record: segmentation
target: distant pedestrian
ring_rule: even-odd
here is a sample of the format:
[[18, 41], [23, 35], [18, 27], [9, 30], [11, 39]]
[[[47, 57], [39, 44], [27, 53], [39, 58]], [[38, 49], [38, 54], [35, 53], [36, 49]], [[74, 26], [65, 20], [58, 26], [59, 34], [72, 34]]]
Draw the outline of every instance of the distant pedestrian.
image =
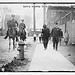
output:
[[43, 25], [42, 34], [42, 39], [45, 50], [47, 49], [47, 47], [50, 35], [50, 31], [49, 30], [46, 26], [47, 25]]
[[63, 37], [63, 33], [61, 29], [60, 30], [60, 39], [59, 37], [60, 41], [59, 39], [60, 43], [60, 47], [61, 46], [61, 42]]
[[64, 39], [66, 46], [68, 43], [69, 39], [69, 35], [68, 30], [67, 30], [64, 35]]
[[58, 44], [60, 35], [60, 31], [59, 30], [61, 29], [58, 28], [58, 24], [57, 22], [54, 28], [53, 28], [51, 33], [52, 37], [53, 45], [53, 49], [56, 49], [56, 52], [58, 48]]
[[36, 40], [36, 34], [33, 35], [34, 43]]
[[39, 42], [41, 43], [42, 38], [42, 34], [41, 33], [37, 36], [39, 37]]

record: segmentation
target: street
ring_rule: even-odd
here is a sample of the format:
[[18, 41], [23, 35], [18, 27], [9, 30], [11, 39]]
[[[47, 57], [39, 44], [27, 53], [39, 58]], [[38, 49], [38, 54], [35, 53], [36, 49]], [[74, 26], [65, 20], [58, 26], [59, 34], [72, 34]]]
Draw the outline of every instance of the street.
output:
[[[33, 42], [33, 38], [32, 37], [28, 37], [26, 43], [29, 44], [27, 43], [31, 44], [30, 48], [29, 46], [27, 50], [25, 48], [25, 52], [24, 55], [26, 59], [27, 57], [30, 62], [26, 65], [17, 69], [14, 70], [17, 71], [75, 71], [75, 65], [74, 67], [75, 63], [74, 63], [75, 61], [74, 56], [75, 52], [74, 49], [75, 47], [73, 46], [66, 46], [66, 45], [62, 43], [61, 47], [60, 44], [58, 50], [58, 51], [53, 50], [52, 45], [52, 41], [49, 41], [48, 47], [46, 51], [45, 49], [44, 51], [43, 44], [39, 42], [38, 37], [36, 42]], [[2, 38], [5, 36], [0, 36], [0, 67], [4, 64], [6, 64], [12, 61], [14, 57], [17, 57], [19, 53], [16, 48], [15, 50], [12, 49], [12, 45], [11, 48], [10, 52], [9, 50], [9, 45], [8, 47], [9, 43], [7, 38], [6, 40]]]
[[[2, 67], [2, 65], [5, 65], [12, 62], [11, 62], [14, 59], [15, 56], [18, 59], [19, 58], [19, 51], [17, 50], [17, 48], [15, 50], [13, 50], [13, 47], [11, 43], [11, 50], [9, 50], [9, 41], [8, 38], [5, 41], [4, 36], [0, 36], [0, 67]], [[31, 37], [30, 38], [27, 38], [27, 40], [25, 41], [25, 44], [27, 44], [27, 47], [25, 45], [24, 48], [25, 50], [24, 50], [24, 53], [25, 54], [24, 57], [27, 59], [28, 59], [27, 61], [31, 61], [34, 52], [34, 49], [35, 49], [35, 45], [32, 45], [34, 44], [33, 41]], [[29, 67], [29, 63], [24, 67], [24, 64], [23, 67], [21, 66], [21, 69], [20, 66], [15, 69], [15, 71], [23, 71], [24, 70], [24, 71], [27, 71]], [[24, 60], [23, 63], [26, 63], [26, 61]], [[22, 69], [24, 69], [22, 70]], [[12, 43], [12, 42], [11, 42]], [[32, 48], [31, 48], [32, 47]], [[34, 48], [34, 49], [33, 48]], [[30, 50], [31, 49], [31, 50]], [[21, 62], [21, 61], [20, 62]]]

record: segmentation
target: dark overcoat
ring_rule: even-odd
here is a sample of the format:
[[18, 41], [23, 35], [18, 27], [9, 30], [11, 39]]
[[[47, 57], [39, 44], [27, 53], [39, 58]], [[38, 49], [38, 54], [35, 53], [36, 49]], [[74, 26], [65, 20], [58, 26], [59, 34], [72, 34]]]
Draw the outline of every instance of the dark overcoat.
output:
[[50, 32], [48, 28], [44, 28], [43, 30], [42, 28], [42, 38], [43, 42], [44, 40], [48, 40], [50, 36]]
[[56, 42], [59, 42], [60, 33], [60, 29], [55, 27], [52, 29], [51, 36], [53, 37], [52, 41], [54, 42], [56, 39]]

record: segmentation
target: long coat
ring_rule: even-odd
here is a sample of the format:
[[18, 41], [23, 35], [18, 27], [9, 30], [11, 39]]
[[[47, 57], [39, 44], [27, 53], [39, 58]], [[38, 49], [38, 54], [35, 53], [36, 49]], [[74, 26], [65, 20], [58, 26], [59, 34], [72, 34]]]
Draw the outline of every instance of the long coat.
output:
[[50, 36], [50, 32], [48, 28], [44, 28], [43, 30], [42, 28], [42, 38], [43, 42], [44, 40], [48, 40]]
[[52, 40], [54, 43], [55, 39], [58, 43], [59, 41], [60, 33], [60, 29], [55, 27], [52, 29], [51, 35], [53, 38]]

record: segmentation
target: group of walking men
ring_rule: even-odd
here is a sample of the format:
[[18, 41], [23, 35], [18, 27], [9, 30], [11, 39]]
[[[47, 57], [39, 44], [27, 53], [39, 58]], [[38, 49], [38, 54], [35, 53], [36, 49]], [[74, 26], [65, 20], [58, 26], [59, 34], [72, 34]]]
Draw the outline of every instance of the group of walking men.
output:
[[42, 34], [41, 32], [42, 36], [42, 39], [45, 50], [47, 49], [48, 42], [51, 37], [52, 37], [53, 47], [54, 50], [55, 48], [57, 52], [58, 47], [58, 43], [60, 40], [60, 46], [61, 44], [61, 38], [63, 37], [63, 33], [59, 27], [58, 29], [58, 23], [56, 23], [54, 28], [53, 28], [51, 32], [50, 33], [49, 27], [48, 29], [46, 25], [43, 25]]
[[[52, 37], [52, 42], [53, 42], [53, 49], [56, 49], [57, 50], [58, 49], [58, 42], [60, 42], [60, 45], [61, 45], [61, 38], [63, 37], [63, 33], [62, 30], [58, 27], [58, 23], [55, 24], [55, 27], [52, 29], [52, 31], [50, 32], [49, 28], [48, 29], [46, 25], [43, 25], [42, 31], [41, 34], [39, 35], [39, 40], [41, 42], [41, 38], [43, 42], [43, 43], [45, 50], [47, 49], [48, 42], [51, 38]], [[22, 39], [24, 41], [26, 39], [26, 32], [25, 32], [25, 28], [26, 28], [25, 24], [24, 24], [24, 20], [21, 20], [22, 21], [22, 23], [20, 23], [20, 25], [19, 25], [19, 35], [21, 40]], [[18, 22], [16, 20], [14, 20], [14, 16], [13, 16], [13, 19], [11, 20], [11, 22], [9, 22], [9, 24], [8, 24], [9, 26], [8, 26], [8, 30], [7, 30], [6, 36], [3, 38], [6, 39], [9, 36], [8, 30], [9, 30], [9, 28], [11, 28], [11, 24], [13, 27], [16, 23], [18, 28]], [[69, 35], [68, 35], [68, 31], [65, 33], [66, 38], [65, 38], [65, 42], [67, 46], [67, 45], [69, 38], [66, 37], [69, 37]], [[34, 42], [36, 40], [36, 38], [35, 39], [36, 35], [34, 34]], [[18, 35], [17, 31], [16, 31], [16, 35]], [[12, 24], [11, 23], [12, 23]], [[18, 38], [17, 39], [18, 39]]]

